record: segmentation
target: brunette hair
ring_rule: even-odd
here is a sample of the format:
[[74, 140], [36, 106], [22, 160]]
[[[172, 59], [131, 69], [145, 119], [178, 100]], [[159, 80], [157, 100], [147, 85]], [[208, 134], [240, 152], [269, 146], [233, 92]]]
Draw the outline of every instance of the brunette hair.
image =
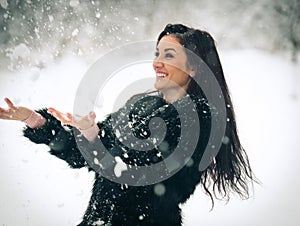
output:
[[[214, 161], [202, 172], [201, 184], [206, 192], [210, 197], [214, 206], [214, 201], [213, 196], [218, 199], [223, 198], [229, 199], [229, 193], [232, 191], [238, 194], [243, 198], [249, 198], [249, 182], [257, 181], [250, 166], [247, 154], [241, 144], [238, 136], [235, 115], [230, 95], [221, 64], [213, 38], [208, 32], [191, 28], [181, 24], [168, 24], [158, 37], [157, 44], [165, 35], [172, 35], [179, 41], [181, 45], [198, 56], [208, 67], [217, 81], [225, 100], [226, 108], [226, 116], [227, 120], [224, 138], [226, 138], [226, 142], [223, 142], [218, 153], [215, 157]], [[203, 96], [204, 93], [195, 80], [200, 79], [202, 71], [200, 67], [193, 58], [191, 54], [187, 54], [188, 63], [196, 68], [196, 74], [188, 86], [187, 93], [194, 95]]]

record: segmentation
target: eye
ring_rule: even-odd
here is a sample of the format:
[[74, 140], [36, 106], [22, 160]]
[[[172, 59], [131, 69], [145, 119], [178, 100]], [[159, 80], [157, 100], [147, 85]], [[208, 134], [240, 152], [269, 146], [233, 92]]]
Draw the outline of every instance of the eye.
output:
[[170, 53], [166, 53], [165, 57], [168, 58], [174, 58], [174, 55]]
[[154, 54], [155, 57], [158, 57], [159, 56], [159, 52], [157, 50]]

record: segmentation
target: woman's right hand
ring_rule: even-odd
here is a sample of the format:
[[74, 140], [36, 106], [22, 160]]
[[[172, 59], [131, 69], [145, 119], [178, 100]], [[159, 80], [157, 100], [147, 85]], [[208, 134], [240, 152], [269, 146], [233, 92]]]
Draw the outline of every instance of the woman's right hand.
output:
[[26, 120], [32, 113], [34, 111], [25, 107], [19, 106], [15, 106], [9, 98], [4, 98], [5, 101], [8, 106], [8, 108], [4, 108], [0, 107], [0, 119], [9, 120], [13, 120], [22, 121]]

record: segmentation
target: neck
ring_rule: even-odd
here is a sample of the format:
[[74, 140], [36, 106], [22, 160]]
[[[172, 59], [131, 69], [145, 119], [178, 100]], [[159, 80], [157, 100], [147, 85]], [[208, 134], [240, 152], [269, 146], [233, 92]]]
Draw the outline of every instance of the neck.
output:
[[163, 96], [164, 100], [168, 103], [172, 103], [178, 100], [179, 99], [181, 99], [184, 95], [185, 97], [186, 91], [187, 90], [180, 88], [182, 89], [170, 89], [162, 91]]

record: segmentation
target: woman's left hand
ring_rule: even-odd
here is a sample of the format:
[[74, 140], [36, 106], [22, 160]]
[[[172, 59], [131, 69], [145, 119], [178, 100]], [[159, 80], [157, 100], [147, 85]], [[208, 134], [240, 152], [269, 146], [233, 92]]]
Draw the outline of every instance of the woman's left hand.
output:
[[90, 112], [89, 114], [84, 116], [76, 115], [74, 116], [70, 113], [63, 113], [53, 108], [48, 108], [48, 112], [54, 117], [58, 120], [65, 124], [69, 125], [78, 129], [83, 130], [91, 128], [95, 123], [96, 114], [94, 112]]

